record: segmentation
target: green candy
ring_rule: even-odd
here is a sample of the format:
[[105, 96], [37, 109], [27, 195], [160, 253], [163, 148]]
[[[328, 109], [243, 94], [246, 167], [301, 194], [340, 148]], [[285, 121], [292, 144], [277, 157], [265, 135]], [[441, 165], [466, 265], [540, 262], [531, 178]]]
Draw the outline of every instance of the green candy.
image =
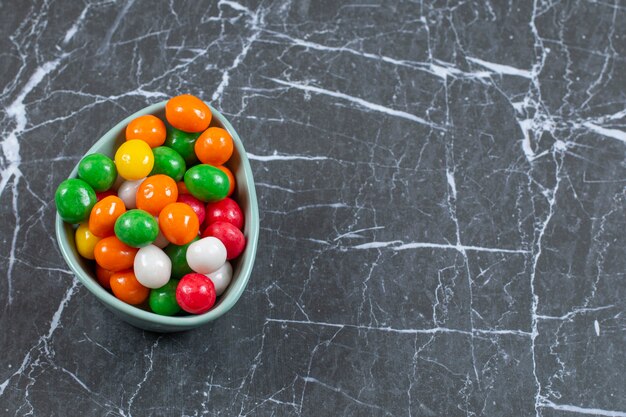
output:
[[186, 170], [186, 165], [182, 156], [174, 150], [165, 146], [153, 148], [154, 160], [154, 166], [149, 175], [163, 174], [172, 178], [176, 181], [181, 181]]
[[114, 228], [115, 234], [120, 241], [132, 247], [143, 247], [149, 245], [155, 240], [159, 232], [158, 224], [155, 218], [146, 211], [138, 209], [132, 209], [124, 213], [116, 220]]
[[199, 162], [199, 161], [195, 153], [195, 143], [200, 134], [201, 133], [190, 133], [182, 131], [172, 127], [168, 127], [166, 140], [164, 145], [174, 150], [183, 157], [188, 167]]
[[227, 176], [224, 172], [213, 166], [205, 164], [201, 164], [188, 169], [184, 176], [184, 182], [191, 195], [204, 202], [214, 202], [222, 200], [227, 196], [229, 189], [229, 181]]
[[168, 283], [161, 287], [150, 291], [149, 300], [149, 305], [152, 311], [157, 314], [166, 316], [170, 316], [178, 313], [181, 309], [176, 300], [176, 291], [179, 280], [171, 279]]
[[80, 179], [67, 179], [59, 185], [55, 193], [55, 202], [58, 214], [65, 222], [72, 223], [78, 223], [86, 220], [89, 216], [91, 211], [97, 200], [96, 195], [92, 187], [87, 183]]
[[172, 278], [179, 279], [185, 275], [189, 273], [193, 272], [189, 266], [186, 259], [186, 252], [189, 245], [200, 239], [197, 237], [187, 244], [178, 246], [178, 245], [169, 244], [164, 250], [166, 254], [170, 259], [172, 264], [172, 268], [171, 273]]
[[114, 163], [111, 158], [99, 153], [94, 153], [83, 158], [80, 162], [78, 168], [78, 177], [86, 182], [97, 192], [106, 191], [112, 187], [117, 177], [117, 171]]

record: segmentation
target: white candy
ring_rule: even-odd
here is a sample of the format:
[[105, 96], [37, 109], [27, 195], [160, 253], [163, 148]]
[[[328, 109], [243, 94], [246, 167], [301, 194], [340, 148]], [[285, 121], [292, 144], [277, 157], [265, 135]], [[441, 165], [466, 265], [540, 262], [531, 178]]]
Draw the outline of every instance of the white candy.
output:
[[127, 210], [134, 209], [136, 208], [136, 198], [137, 190], [145, 178], [139, 180], [133, 181], [125, 181], [119, 186], [118, 191], [118, 196], [124, 203]]
[[210, 278], [214, 285], [217, 296], [221, 295], [226, 289], [230, 283], [232, 278], [233, 272], [232, 265], [227, 260], [220, 268], [214, 272], [206, 275]]
[[226, 261], [227, 252], [223, 243], [218, 239], [214, 237], [206, 237], [188, 245], [186, 253], [186, 259], [188, 264], [191, 269], [198, 273], [204, 274], [208, 274], [218, 270]]
[[160, 288], [169, 281], [172, 267], [170, 258], [159, 248], [154, 245], [149, 245], [139, 249], [134, 260], [134, 270], [137, 281], [147, 288]]
[[[170, 243], [165, 237], [159, 227], [159, 232], [157, 237], [153, 243], [153, 245], [154, 245], [162, 249], [164, 248]], [[154, 216], [157, 221], [158, 224], [158, 217]]]

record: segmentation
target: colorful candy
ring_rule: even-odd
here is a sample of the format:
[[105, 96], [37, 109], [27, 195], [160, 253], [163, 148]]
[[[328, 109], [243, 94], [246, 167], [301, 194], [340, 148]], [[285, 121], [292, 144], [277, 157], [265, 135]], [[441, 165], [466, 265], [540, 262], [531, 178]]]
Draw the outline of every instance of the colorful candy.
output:
[[165, 142], [166, 136], [166, 127], [162, 120], [155, 116], [151, 115], [145, 115], [137, 118], [130, 122], [126, 129], [126, 140], [130, 140], [137, 139], [146, 142], [152, 149], [160, 146]]
[[227, 175], [217, 168], [210, 165], [202, 164], [188, 169], [184, 176], [184, 182], [191, 195], [204, 202], [213, 202], [221, 200], [227, 196], [229, 188], [229, 184]]
[[96, 203], [96, 194], [89, 184], [80, 179], [67, 179], [59, 185], [55, 193], [55, 202], [58, 214], [65, 222], [74, 223], [82, 222], [88, 218], [92, 208]]
[[154, 159], [154, 165], [150, 175], [163, 174], [170, 177], [176, 181], [181, 181], [186, 170], [186, 163], [182, 156], [174, 150], [166, 146], [160, 146], [153, 149]]
[[119, 271], [131, 268], [133, 266], [134, 258], [138, 250], [138, 249], [129, 246], [122, 242], [115, 236], [111, 236], [102, 239], [97, 243], [94, 249], [94, 258], [98, 265], [105, 269], [112, 271]]
[[117, 177], [117, 172], [115, 164], [108, 156], [98, 153], [94, 153], [83, 158], [80, 162], [78, 168], [78, 177], [86, 182], [97, 192], [104, 192], [112, 187]]
[[244, 235], [239, 229], [230, 223], [221, 221], [210, 224], [205, 230], [202, 235], [205, 238], [211, 236], [220, 240], [225, 246], [227, 254], [226, 259], [231, 260], [237, 258], [242, 253], [245, 248], [246, 242]]
[[133, 209], [122, 214], [115, 223], [114, 230], [115, 234], [120, 241], [132, 247], [138, 248], [146, 246], [154, 242], [159, 232], [159, 227], [157, 222], [151, 214], [145, 211], [138, 209]]
[[208, 274], [217, 270], [226, 262], [227, 256], [226, 246], [217, 238], [213, 237], [206, 237], [190, 244], [186, 253], [186, 259], [189, 266], [195, 272], [203, 274]]
[[199, 224], [203, 225], [205, 218], [205, 205], [200, 201], [194, 197], [188, 194], [178, 195], [178, 202], [186, 204], [190, 206], [198, 217]]
[[75, 241], [77, 250], [81, 256], [87, 259], [94, 260], [94, 251], [96, 244], [100, 241], [100, 237], [99, 237], [92, 233], [86, 223], [81, 223], [77, 229], [75, 233]]
[[184, 94], [171, 98], [166, 105], [165, 112], [167, 121], [174, 127], [186, 132], [201, 132], [207, 129], [212, 119], [212, 114], [209, 108], [203, 101], [192, 95]]
[[96, 264], [96, 274], [99, 284], [108, 290], [111, 290], [110, 281], [111, 276], [116, 272], [112, 271], [102, 268], [100, 265]]
[[150, 291], [147, 287], [143, 286], [137, 279], [134, 272], [131, 270], [125, 270], [113, 274], [110, 279], [110, 286], [113, 293], [117, 298], [131, 305], [137, 305], [143, 303], [148, 298]]
[[192, 241], [198, 235], [199, 229], [199, 222], [197, 216], [191, 207], [183, 203], [173, 203], [166, 206], [159, 215], [159, 225], [163, 233], [167, 240], [176, 245], [183, 245]]
[[181, 308], [187, 312], [194, 314], [201, 314], [210, 310], [215, 303], [216, 297], [215, 287], [212, 281], [205, 275], [197, 273], [191, 273], [184, 276], [180, 281], [177, 287], [176, 294], [176, 301]]
[[136, 203], [136, 199], [137, 191], [139, 187], [146, 178], [143, 178], [138, 180], [132, 181], [126, 181], [122, 182], [118, 189], [118, 197], [124, 202], [126, 209], [133, 209], [137, 208]]
[[89, 219], [89, 230], [95, 235], [101, 237], [106, 237], [114, 234], [114, 228], [116, 220], [126, 211], [124, 203], [118, 196], [108, 196], [95, 204], [91, 212]]
[[199, 133], [190, 133], [174, 128], [168, 128], [168, 131], [165, 145], [178, 153], [184, 160], [187, 166], [188, 167], [199, 163], [194, 149], [196, 140], [199, 136]]
[[235, 189], [236, 183], [234, 176], [231, 171], [228, 167], [222, 165], [222, 166], [215, 167], [219, 169], [227, 175], [229, 183], [229, 190], [226, 197], [230, 197], [233, 193]]
[[232, 265], [227, 261], [217, 270], [207, 275], [213, 283], [215, 288], [216, 295], [219, 296], [224, 292], [230, 283], [232, 279], [233, 272]]
[[134, 260], [134, 271], [137, 279], [143, 286], [154, 289], [164, 286], [170, 279], [172, 264], [168, 256], [159, 248], [153, 245], [149, 245], [139, 249]]
[[148, 177], [144, 180], [139, 187], [136, 194], [136, 204], [138, 209], [144, 210], [153, 215], [157, 216], [166, 205], [176, 202], [178, 197], [178, 189], [174, 180], [166, 175], [159, 174]]
[[210, 127], [200, 135], [196, 141], [194, 148], [196, 154], [199, 160], [204, 164], [216, 166], [222, 165], [229, 160], [233, 152], [233, 140], [229, 133], [224, 129], [217, 127]]
[[115, 162], [119, 175], [128, 180], [138, 180], [147, 176], [153, 168], [154, 162], [154, 155], [149, 145], [144, 141], [136, 139], [132, 139], [122, 144], [115, 153]]
[[222, 221], [230, 223], [239, 229], [243, 231], [244, 221], [244, 216], [238, 204], [233, 200], [229, 198], [226, 198], [220, 201], [212, 203], [208, 203], [206, 207], [206, 225], [208, 226], [212, 223]]
[[181, 311], [181, 309], [176, 300], [176, 291], [180, 280], [171, 279], [168, 283], [161, 287], [150, 291], [149, 300], [149, 305], [152, 311], [157, 314], [167, 316], [171, 316]]

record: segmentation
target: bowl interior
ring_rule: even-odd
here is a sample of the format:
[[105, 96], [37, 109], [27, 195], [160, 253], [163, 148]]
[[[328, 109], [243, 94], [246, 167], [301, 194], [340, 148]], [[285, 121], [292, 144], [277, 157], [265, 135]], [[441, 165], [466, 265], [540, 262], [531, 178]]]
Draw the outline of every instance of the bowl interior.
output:
[[[58, 244], [67, 263], [82, 283], [107, 307], [123, 319], [139, 327], [159, 331], [171, 331], [189, 329], [211, 321], [226, 313], [238, 300], [247, 284], [255, 258], [259, 231], [258, 207], [251, 169], [241, 141], [234, 129], [221, 113], [211, 107], [213, 118], [211, 125], [224, 128], [231, 134], [235, 147], [233, 154], [227, 165], [235, 177], [237, 185], [234, 197], [241, 207], [245, 217], [244, 234], [248, 243], [244, 251], [233, 264], [233, 278], [228, 288], [218, 299], [212, 310], [201, 315], [187, 316], [162, 316], [124, 303], [99, 285], [95, 277], [94, 263], [83, 258], [78, 254], [75, 244], [75, 227], [62, 221], [57, 214], [56, 221], [56, 231]], [[165, 101], [150, 106], [130, 116], [119, 123], [98, 140], [86, 154], [102, 153], [113, 158], [115, 152], [125, 139], [125, 128], [132, 119], [147, 114], [152, 114], [165, 121]], [[68, 178], [76, 178], [78, 163], [72, 171]]]

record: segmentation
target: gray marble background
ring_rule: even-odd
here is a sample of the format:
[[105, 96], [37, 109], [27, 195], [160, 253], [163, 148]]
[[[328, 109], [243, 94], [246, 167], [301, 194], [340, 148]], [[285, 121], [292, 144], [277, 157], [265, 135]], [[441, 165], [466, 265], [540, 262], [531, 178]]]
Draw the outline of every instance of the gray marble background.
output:
[[[58, 1], [17, 2], [0, 0], [0, 354], [0, 415], [69, 416], [247, 416], [626, 416], [626, 219], [624, 215], [626, 175], [626, 3], [615, 1], [329, 1]], [[199, 95], [224, 112], [239, 132], [251, 157], [259, 198], [262, 231], [256, 265], [245, 295], [228, 315], [203, 329], [175, 335], [146, 334], [115, 319], [75, 279], [62, 260], [53, 235], [53, 191], [96, 139], [127, 114], [183, 91]]]

